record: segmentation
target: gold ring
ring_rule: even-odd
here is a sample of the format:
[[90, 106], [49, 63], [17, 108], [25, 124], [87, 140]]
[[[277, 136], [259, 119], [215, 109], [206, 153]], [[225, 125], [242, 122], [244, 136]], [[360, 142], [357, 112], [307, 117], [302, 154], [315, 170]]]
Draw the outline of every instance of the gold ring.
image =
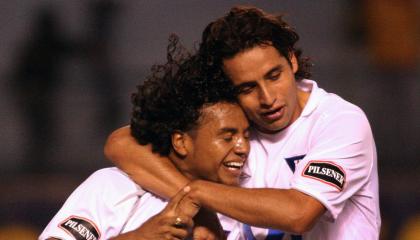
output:
[[183, 226], [182, 219], [179, 217], [178, 216], [175, 220], [174, 225], [176, 227], [182, 227]]

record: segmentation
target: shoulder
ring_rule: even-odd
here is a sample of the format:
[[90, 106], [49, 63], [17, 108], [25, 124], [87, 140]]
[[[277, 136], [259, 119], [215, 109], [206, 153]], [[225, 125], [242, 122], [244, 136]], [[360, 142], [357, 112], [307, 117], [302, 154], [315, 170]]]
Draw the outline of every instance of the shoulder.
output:
[[317, 108], [309, 118], [310, 128], [309, 148], [314, 149], [325, 151], [329, 150], [335, 153], [340, 153], [345, 155], [349, 155], [363, 152], [369, 155], [374, 155], [371, 152], [375, 151], [375, 145], [371, 128], [368, 120], [362, 109], [334, 94], [328, 93], [320, 102]]
[[371, 131], [369, 122], [364, 112], [361, 108], [354, 104], [347, 101], [335, 94], [329, 93], [320, 101], [318, 108], [313, 112], [317, 119], [317, 123], [321, 129], [325, 128], [338, 127], [342, 131], [346, 132], [347, 131], [357, 130], [357, 132], [369, 132]]
[[115, 167], [109, 167], [111, 168], [106, 168], [100, 169], [91, 174], [83, 183], [84, 185], [95, 186], [99, 188], [106, 188], [120, 186], [124, 188], [123, 184], [127, 184], [132, 185], [129, 183], [133, 183], [129, 177], [123, 172], [117, 168]]
[[319, 104], [320, 109], [328, 113], [335, 113], [339, 114], [346, 113], [351, 113], [359, 115], [366, 116], [365, 115], [362, 109], [356, 105], [344, 99], [336, 94], [332, 93], [327, 93], [324, 98], [320, 101], [320, 106]]
[[327, 92], [323, 89], [319, 87], [315, 81], [311, 80], [303, 80], [299, 84], [299, 88], [304, 91], [311, 91], [310, 97], [303, 110], [302, 115], [308, 122], [312, 122], [315, 126], [324, 123], [333, 121], [336, 122], [343, 118], [347, 120], [351, 120], [355, 123], [359, 122], [360, 123], [369, 124], [365, 114], [361, 108], [350, 102], [345, 100], [336, 94]]
[[91, 174], [87, 179], [86, 182], [97, 183], [99, 182], [113, 184], [120, 182], [124, 182], [131, 181], [129, 177], [122, 171], [115, 167], [108, 167], [110, 168], [106, 168], [100, 169]]
[[44, 239], [48, 236], [56, 236], [64, 239], [68, 239], [69, 233], [75, 238], [82, 239], [87, 233], [95, 235], [98, 239], [102, 239], [101, 235], [107, 239], [118, 234], [124, 225], [138, 198], [144, 192], [138, 193], [141, 189], [124, 173], [115, 167], [100, 169], [93, 173], [81, 184], [72, 193], [61, 208], [50, 222], [42, 234], [40, 239]]
[[144, 191], [135, 183], [131, 180], [129, 176], [122, 171], [115, 167], [111, 167], [109, 168], [105, 168], [98, 170], [89, 176], [79, 187], [76, 191], [80, 191], [89, 193], [93, 197], [98, 196], [109, 204], [114, 205], [125, 199], [130, 196], [141, 195]]
[[372, 131], [366, 115], [361, 108], [335, 94], [327, 92], [317, 87], [317, 85], [313, 85], [314, 87], [308, 104], [310, 108], [306, 115], [303, 116], [306, 128], [302, 128], [308, 138], [309, 148], [339, 148], [339, 146], [345, 146], [346, 150], [350, 147], [356, 151], [362, 150], [374, 150], [374, 143]]

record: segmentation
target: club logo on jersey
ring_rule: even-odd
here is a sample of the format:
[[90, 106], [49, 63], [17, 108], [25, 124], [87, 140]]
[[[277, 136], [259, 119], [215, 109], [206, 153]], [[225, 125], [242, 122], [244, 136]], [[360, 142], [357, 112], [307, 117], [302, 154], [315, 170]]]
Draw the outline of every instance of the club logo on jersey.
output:
[[285, 158], [286, 161], [289, 167], [294, 174], [296, 167], [296, 166], [299, 162], [300, 161], [307, 155], [305, 154], [301, 155], [300, 155], [292, 157]]
[[331, 162], [323, 161], [310, 161], [305, 167], [302, 175], [328, 184], [336, 188], [341, 191], [345, 183], [345, 173], [343, 169], [339, 166]]
[[63, 229], [77, 240], [95, 240], [99, 239], [100, 235], [100, 233], [98, 229], [94, 223], [87, 219], [81, 217], [71, 216], [58, 225], [60, 226], [59, 227]]

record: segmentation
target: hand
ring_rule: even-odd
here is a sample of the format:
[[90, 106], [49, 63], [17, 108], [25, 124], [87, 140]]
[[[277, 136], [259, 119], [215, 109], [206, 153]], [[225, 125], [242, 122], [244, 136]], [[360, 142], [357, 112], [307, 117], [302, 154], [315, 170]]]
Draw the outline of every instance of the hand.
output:
[[186, 190], [186, 194], [184, 194], [183, 198], [179, 200], [178, 205], [177, 205], [175, 210], [177, 214], [181, 216], [185, 216], [192, 219], [198, 212], [199, 214], [200, 208], [201, 207], [199, 204], [195, 199], [190, 196], [191, 191], [191, 187], [189, 185], [183, 188], [185, 192]]
[[[168, 239], [174, 240], [185, 239], [188, 235], [193, 226], [193, 222], [191, 214], [197, 214], [191, 211], [192, 207], [188, 208], [190, 209], [185, 215], [181, 210], [180, 203], [188, 193], [191, 189], [189, 187], [185, 187], [177, 193], [169, 202], [165, 208], [159, 213], [151, 218], [142, 225], [137, 229], [133, 231], [126, 234], [126, 238], [122, 238], [124, 234], [114, 239], [138, 239], [145, 240]], [[183, 206], [188, 206], [186, 201]]]
[[198, 214], [194, 218], [195, 225], [193, 229], [193, 240], [219, 240], [226, 239], [226, 237], [217, 215], [213, 212], [203, 208], [201, 208]]

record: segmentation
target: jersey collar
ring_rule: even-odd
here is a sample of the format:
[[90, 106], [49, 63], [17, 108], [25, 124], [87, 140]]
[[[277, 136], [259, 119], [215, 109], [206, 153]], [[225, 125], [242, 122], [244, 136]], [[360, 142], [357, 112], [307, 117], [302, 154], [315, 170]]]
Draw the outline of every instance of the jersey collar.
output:
[[306, 105], [305, 106], [300, 116], [301, 117], [307, 117], [316, 109], [320, 102], [323, 96], [327, 94], [328, 93], [324, 90], [318, 87], [317, 83], [313, 80], [303, 79], [302, 81], [298, 82], [298, 88], [306, 92], [310, 92], [310, 95]]

